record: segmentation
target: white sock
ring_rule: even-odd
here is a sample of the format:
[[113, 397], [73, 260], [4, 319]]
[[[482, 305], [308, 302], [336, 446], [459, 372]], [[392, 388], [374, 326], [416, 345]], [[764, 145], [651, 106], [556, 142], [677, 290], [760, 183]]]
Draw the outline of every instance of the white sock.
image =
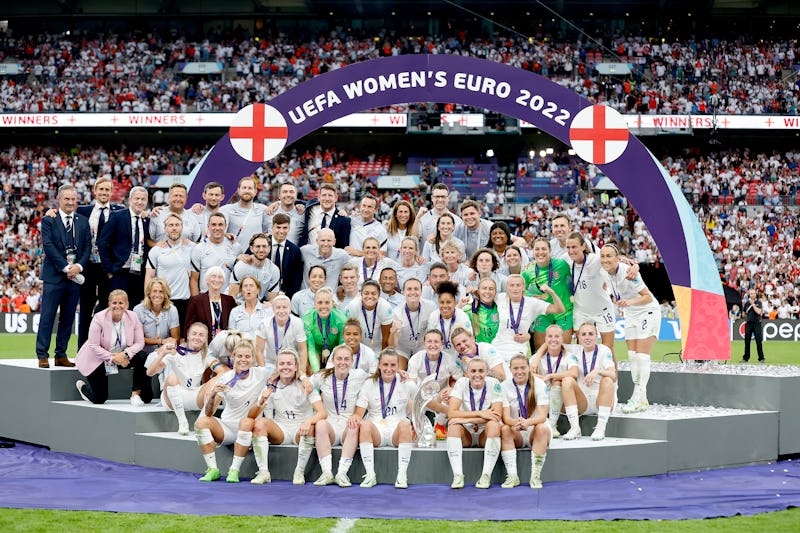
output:
[[298, 457], [295, 471], [304, 472], [315, 443], [315, 438], [308, 436], [301, 436], [298, 448]]
[[500, 437], [491, 437], [486, 439], [482, 472], [482, 474], [492, 475], [491, 474], [495, 466], [500, 453], [501, 443]]
[[173, 407], [173, 411], [178, 419], [179, 424], [185, 421], [188, 424], [185, 414], [183, 399], [179, 386], [170, 386], [166, 388], [166, 394]]
[[549, 420], [552, 426], [555, 426], [558, 420], [563, 402], [562, 397], [562, 386], [555, 386], [550, 388], [549, 393]]
[[647, 402], [647, 386], [649, 381], [651, 370], [651, 355], [639, 353], [640, 365], [639, 373], [640, 389], [640, 395], [639, 402]]
[[268, 465], [268, 460], [269, 442], [267, 436], [260, 436], [252, 439], [252, 444], [255, 458], [259, 472], [265, 472], [269, 470]]
[[214, 441], [213, 437], [211, 433], [210, 429], [206, 428], [196, 430], [196, 436], [198, 444], [202, 446], [213, 443]]
[[353, 461], [353, 457], [341, 457], [338, 464], [337, 475], [344, 474], [346, 475], [348, 473]]
[[403, 473], [404, 475], [407, 471], [408, 466], [410, 462], [411, 455], [413, 448], [413, 443], [399, 443], [398, 448], [398, 474]]
[[501, 457], [506, 469], [508, 475], [518, 476], [517, 465], [517, 455], [516, 450], [507, 450], [505, 451], [501, 451]]
[[206, 463], [208, 469], [218, 469], [215, 454], [216, 453], [212, 452], [208, 454], [204, 454], [203, 457]]
[[572, 405], [566, 407], [565, 411], [569, 421], [571, 429], [579, 427], [579, 417], [578, 412], [577, 405]]
[[230, 469], [236, 471], [240, 470], [241, 465], [252, 442], [252, 432], [239, 430], [237, 433], [237, 437], [235, 443], [245, 448], [245, 455], [241, 456], [241, 457], [234, 455]]
[[537, 454], [531, 450], [531, 478], [540, 479], [541, 475], [541, 471], [546, 459], [546, 454]]
[[463, 466], [462, 462], [463, 448], [462, 442], [460, 437], [448, 437], [446, 440], [446, 447], [450, 463], [454, 476], [459, 475], [463, 475]]
[[237, 471], [239, 471], [242, 464], [245, 458], [244, 456], [238, 456], [234, 455], [233, 458], [230, 468], [230, 470]]
[[605, 426], [610, 416], [611, 408], [607, 406], [599, 406], [598, 409], [598, 424], [602, 423]]
[[332, 455], [327, 455], [327, 456], [319, 458], [319, 462], [322, 472], [326, 474], [332, 474]]
[[362, 442], [359, 446], [360, 451], [363, 464], [367, 475], [374, 475], [374, 445], [370, 442]]
[[633, 401], [637, 401], [640, 393], [640, 381], [639, 377], [640, 369], [640, 361], [637, 352], [630, 350], [629, 349], [628, 354], [631, 378], [634, 385], [633, 392], [630, 399]]

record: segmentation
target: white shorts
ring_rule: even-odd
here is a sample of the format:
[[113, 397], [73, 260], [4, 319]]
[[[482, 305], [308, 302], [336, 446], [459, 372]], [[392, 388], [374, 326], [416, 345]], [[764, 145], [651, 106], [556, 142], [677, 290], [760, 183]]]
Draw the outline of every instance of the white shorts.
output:
[[470, 436], [472, 440], [471, 447], [475, 447], [479, 446], [480, 435], [484, 432], [485, 428], [485, 424], [474, 424], [470, 423], [468, 424], [464, 424], [463, 426]]
[[[524, 430], [520, 431], [522, 436], [523, 442], [522, 448], [530, 448], [530, 442], [531, 434], [534, 428], [530, 427]], [[550, 424], [546, 422], [540, 425], [545, 428], [549, 435], [548, 440], [548, 447], [552, 439], [552, 428]]]
[[397, 427], [403, 419], [383, 419], [374, 422], [376, 427], [378, 430], [381, 437], [380, 447], [392, 446], [392, 438]]
[[234, 444], [239, 430], [238, 427], [240, 421], [224, 420], [220, 418], [214, 417], [220, 424], [223, 430], [224, 435], [223, 440], [218, 446], [225, 445], [229, 445]]
[[599, 333], [615, 332], [615, 321], [613, 312], [608, 311], [597, 314], [589, 314], [573, 310], [573, 326], [576, 331], [584, 323], [594, 323]]
[[[599, 387], [586, 388], [583, 384], [579, 385], [579, 386], [587, 400], [587, 409], [582, 413], [580, 413], [581, 416], [586, 415], [594, 415], [598, 413], [597, 399], [599, 394]], [[617, 390], [618, 386], [616, 382], [614, 384], [614, 389], [612, 397], [612, 403], [610, 408], [613, 413], [617, 400]]]
[[[198, 411], [201, 409], [197, 404], [197, 399], [200, 389], [188, 389], [180, 388], [180, 393], [185, 411]], [[166, 399], [167, 401], [167, 396], [166, 391], [162, 391], [161, 398], [162, 405], [167, 406]]]
[[626, 340], [635, 340], [646, 339], [653, 336], [658, 338], [660, 331], [661, 321], [659, 315], [652, 312], [644, 315], [640, 315], [631, 317], [625, 316], [625, 336]]
[[284, 438], [281, 444], [287, 445], [288, 444], [296, 444], [295, 437], [300, 428], [302, 421], [296, 423], [292, 423], [280, 422], [275, 421], [276, 425], [283, 431]]
[[347, 419], [343, 418], [330, 417], [325, 421], [332, 427], [334, 434], [334, 439], [333, 446], [341, 445], [344, 433], [347, 428]]

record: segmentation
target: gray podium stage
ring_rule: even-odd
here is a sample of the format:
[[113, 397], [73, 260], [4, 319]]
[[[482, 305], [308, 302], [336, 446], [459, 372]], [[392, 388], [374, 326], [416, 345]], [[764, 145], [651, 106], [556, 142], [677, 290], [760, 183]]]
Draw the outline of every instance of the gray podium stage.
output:
[[[800, 371], [795, 375], [739, 375], [709, 371], [660, 372], [655, 364], [648, 393], [653, 405], [649, 411], [625, 416], [617, 407], [609, 422], [605, 441], [593, 442], [587, 436], [573, 442], [556, 439], [552, 442], [543, 474], [544, 481], [653, 475], [684, 470], [714, 468], [772, 461], [782, 455], [800, 453], [800, 416], [793, 407], [800, 401]], [[81, 401], [74, 384], [80, 377], [75, 369], [54, 368], [47, 370], [36, 368], [36, 359], [0, 360], [0, 436], [49, 447], [56, 451], [71, 452], [142, 466], [201, 472], [205, 467], [193, 436], [178, 436], [175, 415], [156, 404], [137, 409], [129, 406], [131, 372], [124, 371], [110, 379], [111, 401], [101, 407]], [[443, 442], [435, 449], [414, 449], [409, 470], [409, 483], [449, 483], [452, 477]], [[270, 446], [270, 469], [274, 479], [291, 479], [296, 458], [295, 446]], [[380, 483], [393, 483], [396, 470], [396, 449], [376, 449], [376, 472]], [[474, 449], [464, 451], [464, 468], [467, 481], [476, 482], [482, 463], [482, 450]], [[518, 464], [521, 480], [528, 480], [530, 467], [529, 450], [518, 451]], [[223, 474], [231, 462], [232, 448], [222, 447], [216, 452]], [[620, 371], [620, 399], [627, 399], [631, 389], [629, 372]], [[242, 466], [242, 477], [251, 477], [256, 467], [251, 454]], [[305, 479], [312, 481], [320, 474], [316, 459], [311, 458]], [[349, 476], [357, 482], [364, 471], [357, 455]], [[582, 417], [583, 435], [589, 435], [595, 423], [595, 417]], [[493, 475], [493, 482], [501, 482], [505, 474], [501, 460]], [[334, 465], [338, 460], [339, 448], [334, 450]], [[559, 427], [567, 428], [563, 415]], [[197, 414], [188, 412], [191, 422]]]

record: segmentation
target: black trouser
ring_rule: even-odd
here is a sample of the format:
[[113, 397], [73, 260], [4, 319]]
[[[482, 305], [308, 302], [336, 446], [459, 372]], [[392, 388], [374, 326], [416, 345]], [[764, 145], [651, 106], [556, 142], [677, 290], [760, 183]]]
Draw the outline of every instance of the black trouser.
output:
[[189, 300], [176, 300], [174, 299], [170, 301], [175, 306], [179, 316], [180, 332], [181, 339], [185, 336], [185, 323]]
[[743, 358], [745, 361], [749, 361], [750, 355], [750, 344], [753, 337], [755, 338], [757, 352], [759, 361], [764, 361], [765, 357], [763, 352], [762, 343], [763, 337], [762, 324], [760, 321], [756, 322], [747, 321], [745, 324], [745, 333], [744, 337], [745, 343], [745, 349]]
[[142, 351], [137, 353], [130, 361], [129, 367], [133, 368], [132, 391], [139, 391], [141, 400], [146, 404], [150, 403], [153, 398], [152, 378], [146, 374], [145, 364], [148, 354]]
[[90, 263], [84, 273], [85, 281], [80, 290], [80, 306], [79, 325], [78, 346], [82, 346], [88, 338], [88, 334], [92, 318], [95, 312], [104, 309], [108, 306], [109, 286], [109, 280], [100, 263]]
[[104, 404], [108, 399], [108, 377], [105, 371], [105, 364], [101, 363], [91, 374], [87, 376], [87, 380], [82, 389], [83, 394], [94, 404]]

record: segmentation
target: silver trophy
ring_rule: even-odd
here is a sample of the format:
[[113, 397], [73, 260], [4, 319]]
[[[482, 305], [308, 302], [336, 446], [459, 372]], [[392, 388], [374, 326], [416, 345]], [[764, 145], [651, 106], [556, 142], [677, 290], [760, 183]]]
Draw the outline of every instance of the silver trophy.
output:
[[434, 446], [435, 442], [435, 435], [433, 426], [425, 414], [427, 410], [427, 406], [430, 402], [438, 397], [440, 391], [440, 387], [435, 375], [431, 374], [424, 379], [420, 385], [413, 399], [413, 423], [417, 438], [417, 448], [429, 448]]

